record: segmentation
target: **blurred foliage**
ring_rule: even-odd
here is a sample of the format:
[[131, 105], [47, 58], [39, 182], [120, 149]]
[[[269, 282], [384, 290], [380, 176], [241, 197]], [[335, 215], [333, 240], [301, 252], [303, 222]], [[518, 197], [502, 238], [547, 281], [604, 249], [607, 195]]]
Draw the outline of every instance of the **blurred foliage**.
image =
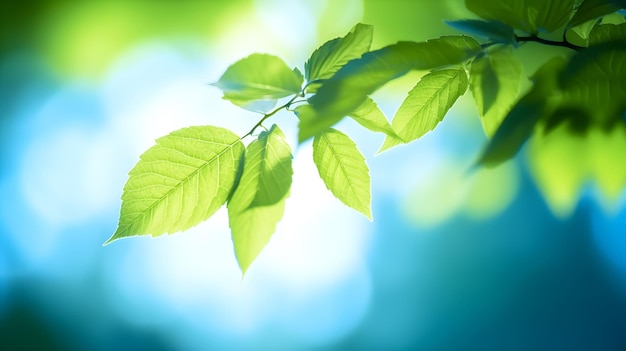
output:
[[[526, 169], [515, 162], [468, 172], [470, 162], [484, 140], [477, 117], [470, 93], [460, 99], [437, 129], [408, 148], [397, 148], [388, 155], [370, 159], [376, 221], [366, 226], [317, 197], [289, 198], [292, 220], [283, 225], [280, 237], [243, 283], [237, 275], [233, 257], [220, 251], [233, 243], [224, 235], [228, 224], [219, 220], [173, 240], [131, 241], [102, 250], [99, 244], [116, 220], [122, 179], [136, 154], [135, 136], [144, 144], [172, 125], [136, 109], [138, 104], [152, 105], [166, 116], [230, 112], [198, 86], [213, 79], [197, 65], [185, 66], [196, 79], [187, 90], [176, 85], [180, 67], [170, 67], [160, 54], [197, 59], [217, 68], [254, 51], [297, 56], [303, 63], [307, 53], [327, 39], [343, 35], [357, 21], [376, 26], [372, 50], [400, 40], [423, 41], [441, 35], [459, 34], [441, 20], [478, 19], [459, 0], [231, 1], [111, 1], [64, 2], [50, 1], [0, 1], [0, 87], [1, 135], [0, 186], [5, 197], [0, 222], [0, 348], [17, 349], [229, 349], [465, 349], [473, 347], [487, 349], [625, 349], [624, 246], [624, 212], [611, 219], [623, 200], [625, 132], [622, 128], [584, 128], [585, 115], [567, 115], [538, 124], [525, 150]], [[395, 135], [383, 113], [392, 111], [426, 72], [416, 70], [390, 82], [368, 100], [349, 116], [370, 130]], [[624, 34], [624, 12], [610, 14], [566, 30], [569, 42], [582, 46]], [[532, 84], [525, 76], [537, 71], [549, 56], [571, 56], [568, 48], [526, 43], [513, 50], [524, 68], [518, 92], [527, 93]], [[348, 124], [339, 125], [358, 140], [366, 157], [377, 150]], [[116, 111], [99, 111], [106, 88], [128, 97], [108, 102]], [[499, 64], [508, 49], [491, 53], [493, 72], [504, 72]], [[484, 107], [505, 97], [491, 91], [482, 97]], [[144, 50], [129, 64], [127, 55], [156, 42], [160, 50]], [[197, 90], [203, 104], [181, 108], [180, 101], [193, 101]], [[151, 89], [176, 90], [181, 96], [174, 100]], [[217, 39], [232, 36], [234, 29], [240, 38], [220, 47]], [[285, 41], [279, 34], [298, 36], [302, 47]], [[305, 211], [332, 213], [321, 222]], [[202, 46], [206, 51], [187, 52], [189, 41]], [[602, 214], [588, 196], [593, 195], [605, 208]], [[300, 7], [310, 10], [308, 17], [294, 16]], [[569, 218], [555, 219], [545, 208], [546, 200], [554, 214]], [[472, 69], [485, 71], [486, 57]], [[561, 40], [560, 34], [543, 34], [546, 39]], [[247, 117], [228, 113], [229, 122]], [[304, 190], [317, 194], [322, 185]], [[275, 33], [266, 28], [280, 22]]]
[[62, 2], [54, 1], [7, 1], [0, 4], [0, 51], [24, 49], [31, 49], [42, 55], [55, 70], [62, 74], [75, 76], [97, 78], [119, 54], [143, 41], [154, 39], [175, 38], [189, 35], [209, 40], [220, 31], [228, 19], [237, 16], [239, 12], [247, 12], [251, 5], [251, 1], [226, 2], [222, 1], [159, 1], [153, 2], [133, 1], [129, 2], [111, 1]]
[[[482, 19], [445, 22], [465, 35], [445, 35], [423, 41], [401, 41], [370, 51], [373, 39], [372, 26], [358, 23], [343, 37], [331, 39], [314, 51], [304, 65], [304, 74], [273, 55], [253, 54], [232, 64], [214, 85], [222, 90], [224, 99], [262, 115], [250, 131], [239, 138], [232, 132], [218, 128], [213, 131], [188, 135], [190, 128], [177, 131], [157, 141], [157, 145], [145, 152], [131, 172], [123, 193], [118, 229], [107, 243], [123, 237], [138, 235], [159, 235], [188, 229], [209, 218], [218, 208], [227, 203], [235, 250], [241, 268], [244, 273], [269, 239], [284, 211], [284, 198], [292, 184], [291, 153], [282, 133], [275, 124], [269, 131], [279, 130], [280, 142], [266, 144], [266, 133], [253, 134], [268, 119], [282, 110], [293, 112], [298, 119], [298, 139], [300, 143], [314, 137], [313, 156], [320, 175], [329, 190], [341, 201], [371, 219], [371, 191], [369, 169], [355, 142], [347, 135], [331, 128], [347, 116], [363, 116], [362, 110], [376, 111], [365, 116], [379, 116], [370, 96], [389, 82], [414, 71], [427, 71], [409, 92], [390, 123], [371, 120], [361, 124], [369, 130], [385, 134], [385, 140], [379, 152], [417, 140], [437, 127], [460, 97], [471, 90], [486, 134], [491, 137], [476, 166], [495, 167], [513, 158], [528, 140], [534, 138], [541, 124], [547, 133], [561, 125], [568, 125], [567, 133], [597, 135], [589, 132], [596, 129], [608, 132], [626, 129], [626, 87], [626, 39], [620, 26], [601, 24], [602, 17], [618, 11], [611, 2], [606, 10], [606, 1], [584, 0], [579, 4], [572, 0], [513, 0], [506, 3], [465, 0], [467, 8]], [[550, 157], [533, 165], [543, 185], [550, 183], [547, 197], [559, 215], [571, 212], [586, 178], [597, 182], [608, 199], [616, 200], [626, 186], [626, 172], [615, 172], [609, 164], [625, 157], [626, 134], [613, 132], [607, 139], [615, 142], [616, 154], [600, 151], [602, 158], [590, 153], [590, 162], [578, 162], [579, 169], [554, 168]], [[530, 42], [565, 49], [566, 53], [541, 55], [543, 62], [529, 78], [531, 85], [519, 98], [523, 67], [515, 51]], [[587, 34], [587, 21], [596, 19], [596, 26], [592, 26], [584, 46], [567, 41], [567, 31], [582, 24], [586, 29], [576, 32]], [[565, 185], [555, 182], [568, 170], [573, 178]], [[542, 154], [541, 142], [535, 142], [532, 158]], [[596, 150], [595, 144], [606, 139], [594, 137], [594, 145], [588, 145], [582, 150]], [[205, 211], [198, 211], [199, 199], [210, 204]], [[290, 98], [285, 104], [270, 110], [280, 98]], [[249, 137], [255, 138], [245, 150], [241, 141]], [[560, 41], [546, 36], [560, 34]], [[596, 15], [579, 15], [588, 10]]]

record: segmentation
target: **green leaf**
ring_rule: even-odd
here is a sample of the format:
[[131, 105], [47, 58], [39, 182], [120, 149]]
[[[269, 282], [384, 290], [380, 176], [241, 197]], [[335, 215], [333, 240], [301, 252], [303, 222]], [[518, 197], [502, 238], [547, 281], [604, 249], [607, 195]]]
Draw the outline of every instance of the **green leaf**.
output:
[[292, 154], [284, 135], [277, 125], [273, 125], [269, 131], [260, 134], [257, 140], [253, 141], [246, 149], [240, 181], [228, 204], [229, 222], [231, 229], [237, 259], [241, 268], [244, 273], [270, 239], [276, 228], [277, 222], [282, 218], [292, 179]]
[[239, 164], [244, 152], [244, 146], [236, 135], [226, 129], [209, 126], [200, 126], [181, 129], [157, 140], [156, 145], [147, 150], [129, 174], [129, 178], [124, 188], [119, 223], [116, 231], [106, 244], [123, 237], [150, 234], [154, 236], [185, 230], [207, 219], [225, 203], [234, 185]]
[[520, 88], [520, 84], [523, 78], [522, 65], [514, 50], [510, 47], [504, 47], [488, 51], [485, 55], [477, 57], [472, 63], [470, 77], [470, 89], [475, 100], [484, 130], [488, 136], [492, 136], [517, 99]]
[[369, 51], [373, 37], [373, 26], [359, 23], [353, 27], [347, 35], [341, 38], [336, 38], [327, 42], [313, 52], [311, 56], [305, 64], [305, 76], [307, 81], [311, 81], [325, 79], [329, 78], [343, 66], [351, 60], [359, 58], [365, 53]]
[[621, 42], [622, 44], [626, 44], [626, 23], [616, 25], [610, 24], [597, 25], [593, 28], [589, 34], [589, 45], [591, 46], [600, 44], [604, 43], [615, 42]]
[[363, 156], [354, 143], [348, 136], [337, 130], [331, 128], [315, 137], [313, 143], [313, 157], [321, 178], [333, 195], [346, 205], [365, 215], [368, 219], [372, 220], [371, 209], [371, 191], [369, 170]]
[[553, 213], [561, 217], [565, 217], [571, 213], [580, 195], [581, 190], [588, 179], [588, 174], [586, 162], [584, 140], [579, 136], [570, 134], [565, 127], [561, 126], [547, 134], [540, 132], [536, 133], [529, 142], [528, 151], [528, 168], [533, 178], [537, 184]]
[[561, 104], [562, 107], [580, 112], [589, 116], [591, 122], [603, 126], [610, 126], [622, 118], [622, 114], [626, 107], [626, 58], [626, 44], [614, 42], [596, 45], [580, 51], [573, 55], [560, 78], [560, 84], [564, 94]]
[[469, 34], [485, 37], [495, 42], [517, 46], [517, 42], [513, 28], [506, 24], [496, 20], [481, 20], [467, 19], [469, 20], [444, 21], [447, 25], [451, 27]]
[[588, 37], [591, 31], [598, 21], [596, 19], [592, 19], [574, 27], [566, 29], [566, 36], [567, 40], [576, 45], [583, 46], [588, 46]]
[[467, 74], [463, 68], [433, 71], [422, 78], [408, 94], [392, 120], [392, 126], [401, 139], [388, 136], [378, 152], [382, 152], [394, 146], [415, 140], [432, 130], [441, 122], [445, 115], [459, 97], [464, 94], [468, 86]]
[[587, 135], [587, 144], [589, 154], [587, 158], [590, 165], [592, 176], [596, 181], [602, 193], [612, 202], [618, 203], [624, 192], [626, 185], [626, 152], [626, 124], [619, 124], [609, 130], [594, 128]]
[[284, 198], [272, 205], [268, 206], [249, 208], [240, 212], [232, 210], [229, 202], [229, 224], [231, 229], [234, 248], [237, 260], [244, 275], [249, 267], [269, 241], [284, 213], [286, 199], [290, 193], [287, 193]]
[[295, 94], [300, 92], [303, 81], [302, 74], [296, 70], [292, 70], [278, 57], [266, 54], [253, 54], [230, 66], [222, 76], [219, 81], [213, 84], [223, 90], [224, 94], [224, 99], [231, 101], [239, 106], [244, 106], [257, 100], [273, 100]]
[[566, 63], [565, 59], [561, 57], [555, 57], [542, 66], [532, 77], [537, 81], [528, 93], [518, 101], [505, 118], [493, 136], [479, 160], [478, 163], [485, 166], [495, 166], [513, 157], [532, 133], [538, 121], [551, 115], [555, 108], [558, 98], [558, 75], [563, 69]]
[[374, 132], [381, 132], [391, 136], [397, 137], [397, 136], [383, 113], [378, 107], [376, 103], [368, 96], [365, 101], [355, 110], [349, 114], [349, 116], [364, 127]]
[[465, 36], [447, 36], [423, 42], [401, 42], [364, 54], [360, 59], [352, 60], [344, 66], [332, 77], [323, 84], [314, 96], [309, 99], [312, 108], [300, 119], [299, 128], [299, 141], [303, 141], [324, 131], [355, 110], [365, 101], [368, 96], [388, 82], [403, 75], [412, 69], [423, 70], [431, 69], [460, 63], [474, 56], [480, 52], [480, 45], [472, 38]]
[[267, 206], [272, 205], [283, 199], [290, 188], [292, 180], [292, 156], [290, 147], [283, 133], [277, 125], [273, 125], [269, 131], [262, 132], [257, 139], [248, 145], [245, 154], [243, 172], [238, 186], [229, 202], [229, 207], [239, 212], [251, 207]]
[[584, 186], [592, 181], [597, 185], [603, 197], [602, 201], [608, 206], [618, 204], [626, 183], [626, 165], [623, 161], [626, 157], [626, 125], [622, 124], [608, 130], [592, 127], [583, 133], [573, 132], [567, 125], [562, 125], [546, 133], [539, 132], [535, 134], [529, 143], [528, 152], [529, 170], [552, 210], [555, 214], [565, 217], [573, 211]]
[[580, 25], [588, 21], [617, 11], [622, 8], [626, 8], [626, 0], [584, 0], [578, 8], [576, 12], [568, 24], [568, 28]]
[[229, 101], [235, 105], [247, 110], [254, 112], [261, 113], [265, 113], [273, 109], [276, 104], [277, 100], [275, 99], [252, 100], [246, 99], [242, 99], [234, 95], [232, 96], [225, 96], [224, 99]]
[[539, 32], [543, 32], [550, 33], [560, 28], [569, 20], [574, 8], [575, 0], [518, 0], [496, 1], [474, 0], [465, 0], [466, 7], [477, 15], [488, 20], [498, 20], [507, 24], [512, 27], [526, 32], [535, 34]]
[[[496, 72], [491, 62], [491, 57], [486, 54], [478, 56], [472, 63], [470, 72], [471, 82], [471, 88], [480, 116], [483, 117], [485, 113], [491, 109], [495, 103], [500, 90], [500, 83]], [[497, 126], [490, 126], [490, 136]], [[484, 119], [482, 119], [483, 123], [483, 127], [485, 127]]]
[[294, 67], [293, 71], [295, 76], [296, 76], [297, 80], [302, 83], [303, 81], [304, 83], [304, 76], [298, 67]]

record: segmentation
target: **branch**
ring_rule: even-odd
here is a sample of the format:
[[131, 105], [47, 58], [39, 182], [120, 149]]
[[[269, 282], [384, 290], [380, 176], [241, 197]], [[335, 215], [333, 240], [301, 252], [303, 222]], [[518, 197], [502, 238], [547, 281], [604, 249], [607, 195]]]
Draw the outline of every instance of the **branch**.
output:
[[519, 42], [536, 42], [541, 43], [546, 45], [563, 47], [578, 51], [586, 48], [584, 47], [578, 46], [571, 43], [564, 39], [563, 41], [554, 41], [548, 40], [541, 38], [536, 35], [529, 36], [516, 36], [516, 40]]
[[254, 126], [250, 131], [240, 138], [241, 139], [242, 139], [248, 136], [252, 135], [257, 128], [262, 125], [263, 122], [281, 110], [286, 109], [288, 109], [293, 102], [300, 96], [302, 95], [299, 94], [294, 96], [293, 97], [293, 98], [283, 105], [280, 106], [269, 112], [264, 114], [260, 121], [256, 124]]

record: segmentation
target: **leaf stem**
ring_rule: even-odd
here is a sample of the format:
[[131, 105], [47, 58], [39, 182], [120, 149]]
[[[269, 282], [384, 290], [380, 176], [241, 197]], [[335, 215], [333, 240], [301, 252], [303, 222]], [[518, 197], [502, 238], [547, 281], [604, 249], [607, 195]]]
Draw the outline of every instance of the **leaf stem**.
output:
[[303, 103], [307, 103], [309, 101], [305, 99], [302, 100], [296, 100], [291, 103], [289, 107], [286, 108], [286, 110], [291, 112], [294, 110], [289, 108], [292, 107], [290, 106], [297, 104]]
[[532, 35], [528, 36], [516, 36], [516, 41], [521, 42], [536, 42], [541, 43], [546, 45], [563, 47], [571, 49], [577, 51], [584, 49], [585, 48], [571, 43], [565, 39], [565, 37], [563, 41], [554, 41], [548, 40], [541, 38], [536, 35]]
[[310, 85], [318, 83], [322, 83], [327, 80], [325, 79], [317, 79], [309, 81], [308, 81], [305, 85], [302, 90], [303, 93], [307, 91], [306, 90]]
[[262, 123], [266, 120], [274, 115], [278, 112], [284, 109], [288, 109], [293, 102], [299, 97], [301, 97], [301, 94], [295, 94], [289, 101], [283, 105], [282, 105], [267, 113], [265, 113], [259, 122], [255, 124], [251, 130], [239, 139], [243, 139], [247, 137], [247, 136], [251, 136], [258, 127], [262, 126]]

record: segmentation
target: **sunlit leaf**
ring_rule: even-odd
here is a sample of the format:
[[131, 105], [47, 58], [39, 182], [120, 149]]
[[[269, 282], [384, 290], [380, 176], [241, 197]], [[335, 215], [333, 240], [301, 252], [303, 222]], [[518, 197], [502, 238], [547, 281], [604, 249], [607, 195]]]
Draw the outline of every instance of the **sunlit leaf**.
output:
[[157, 140], [156, 145], [147, 150], [129, 174], [129, 178], [124, 188], [119, 223], [116, 231], [107, 243], [123, 237], [151, 234], [153, 236], [185, 230], [207, 219], [225, 203], [235, 182], [239, 163], [244, 154], [244, 146], [236, 135], [226, 129], [209, 126], [200, 126], [181, 129]]
[[369, 51], [373, 36], [373, 26], [359, 23], [351, 29], [351, 31], [342, 38], [336, 38], [327, 42], [313, 52], [310, 58], [305, 64], [305, 77], [307, 81], [311, 81], [329, 78], [343, 66], [351, 60], [359, 58], [365, 53]]
[[401, 139], [387, 136], [379, 151], [379, 153], [404, 142], [410, 142], [419, 138], [436, 127], [459, 97], [464, 94], [468, 86], [467, 74], [463, 68], [433, 71], [422, 78], [408, 94], [392, 120], [392, 126]]
[[541, 119], [551, 115], [555, 107], [554, 99], [558, 99], [558, 93], [554, 95], [558, 90], [558, 74], [562, 71], [567, 61], [561, 57], [555, 57], [542, 66], [533, 76], [535, 83], [531, 90], [514, 105], [490, 141], [478, 162], [485, 166], [495, 166], [513, 157], [532, 133], [537, 122]]
[[381, 132], [396, 137], [397, 136], [382, 111], [378, 108], [377, 104], [370, 98], [368, 96], [365, 101], [355, 110], [349, 114], [349, 116], [364, 127], [375, 132]]
[[598, 25], [593, 28], [589, 34], [589, 45], [596, 45], [604, 43], [615, 42], [620, 42], [624, 45], [626, 45], [626, 23], [616, 25], [612, 24], [606, 24]]
[[498, 43], [510, 44], [517, 46], [515, 35], [513, 28], [506, 24], [496, 20], [482, 20], [466, 19], [468, 20], [446, 21], [444, 22], [453, 28], [457, 29], [466, 33], [484, 37]]
[[365, 54], [359, 59], [353, 60], [344, 66], [331, 78], [322, 85], [316, 94], [309, 99], [312, 109], [309, 117], [300, 119], [298, 139], [302, 141], [322, 132], [349, 114], [361, 105], [369, 95], [389, 81], [399, 77], [413, 69], [424, 70], [456, 64], [464, 61], [480, 52], [480, 45], [472, 38], [465, 36], [447, 36], [425, 42], [402, 42], [374, 51]]
[[280, 98], [299, 93], [303, 82], [302, 74], [295, 70], [290, 69], [280, 58], [266, 54], [253, 54], [230, 66], [222, 76], [219, 81], [213, 84], [223, 90], [225, 99], [240, 105], [257, 100], [271, 100]]
[[274, 124], [269, 131], [261, 133], [257, 140], [253, 141], [246, 149], [241, 177], [236, 189], [228, 203], [229, 221], [232, 233], [235, 250], [240, 267], [244, 273], [266, 244], [275, 230], [277, 222], [282, 218], [286, 199], [291, 185], [293, 171], [291, 150], [282, 131]]
[[518, 0], [496, 1], [474, 0], [465, 0], [466, 7], [477, 15], [485, 19], [501, 21], [516, 29], [522, 30], [528, 33], [548, 32], [553, 32], [561, 27], [569, 20], [574, 8], [575, 0]]
[[262, 132], [257, 139], [248, 145], [245, 155], [243, 173], [237, 188], [229, 202], [229, 207], [240, 211], [250, 207], [265, 206], [274, 204], [283, 198], [290, 188], [293, 174], [291, 149], [278, 125], [273, 125], [269, 131]]
[[584, 0], [578, 8], [576, 12], [568, 24], [568, 27], [574, 27], [588, 21], [617, 11], [622, 8], [626, 8], [626, 0]]
[[485, 55], [477, 57], [472, 63], [470, 77], [470, 89], [475, 100], [484, 130], [488, 136], [492, 136], [518, 97], [520, 86], [523, 76], [522, 65], [514, 50], [510, 46], [488, 51]]
[[236, 257], [243, 274], [244, 274], [252, 263], [268, 243], [276, 229], [277, 224], [281, 219], [284, 213], [285, 205], [285, 201], [289, 194], [288, 192], [284, 198], [272, 205], [268, 206], [249, 208], [240, 212], [232, 210], [229, 202], [229, 220]]
[[334, 129], [329, 129], [315, 137], [313, 143], [313, 158], [320, 175], [326, 186], [333, 194], [337, 198], [346, 205], [361, 213], [371, 220], [371, 191], [369, 170], [363, 156], [350, 138], [341, 132]]

